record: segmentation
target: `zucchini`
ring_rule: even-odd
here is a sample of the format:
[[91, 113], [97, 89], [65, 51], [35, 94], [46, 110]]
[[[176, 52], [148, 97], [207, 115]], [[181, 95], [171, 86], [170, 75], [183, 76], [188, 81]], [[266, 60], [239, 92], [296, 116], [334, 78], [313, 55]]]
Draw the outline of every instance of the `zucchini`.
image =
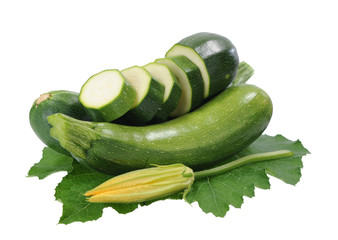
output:
[[163, 84], [165, 88], [164, 93], [163, 103], [158, 111], [155, 116], [160, 119], [164, 120], [168, 118], [171, 113], [175, 110], [178, 104], [182, 91], [177, 79], [174, 74], [170, 71], [169, 67], [163, 64], [157, 63], [149, 63], [143, 67], [151, 74], [153, 78], [157, 80]]
[[114, 69], [112, 70], [105, 70], [94, 75], [88, 79], [81, 89], [79, 99], [82, 104], [87, 108], [88, 112], [91, 116], [94, 121], [103, 121], [110, 122], [120, 117], [130, 110], [134, 102], [135, 96], [136, 94], [134, 90], [124, 78], [120, 71]]
[[86, 110], [81, 104], [78, 99], [79, 95], [78, 93], [64, 90], [59, 90], [57, 91], [53, 91], [39, 95], [41, 96], [35, 100], [30, 110], [29, 115], [30, 124], [33, 130], [40, 140], [49, 147], [58, 152], [68, 155], [71, 155], [68, 151], [61, 147], [58, 141], [50, 136], [49, 132], [50, 132], [51, 125], [47, 122], [47, 117], [55, 113], [62, 113], [80, 120], [90, 120], [90, 116], [88, 114]]
[[187, 57], [199, 67], [204, 81], [204, 98], [213, 96], [225, 89], [233, 80], [235, 78], [239, 60], [236, 48], [227, 38], [213, 33], [202, 32], [186, 37], [172, 47], [166, 54], [166, 57], [171, 57], [183, 55]]
[[180, 163], [193, 168], [194, 170], [207, 167], [238, 153], [259, 137], [267, 126], [272, 115], [272, 104], [268, 95], [261, 89], [253, 85], [240, 85], [229, 88], [194, 111], [178, 118], [158, 124], [138, 127], [126, 126], [110, 123], [99, 123], [85, 122], [60, 114], [51, 115], [48, 119], [52, 126], [51, 135], [60, 141], [61, 145], [72, 153], [77, 160], [103, 173], [112, 174], [148, 167], [154, 164], [162, 165]]
[[141, 67], [137, 66], [134, 66], [121, 71], [123, 75], [126, 79], [136, 91], [136, 97], [132, 107], [123, 117], [118, 120], [119, 123], [126, 123], [132, 125], [138, 125], [146, 123], [150, 121], [155, 115], [161, 106], [163, 102], [164, 94], [164, 86], [159, 82], [153, 78], [148, 71]]
[[238, 68], [237, 73], [235, 78], [231, 84], [232, 85], [237, 85], [244, 84], [252, 77], [254, 73], [254, 69], [248, 64], [246, 62], [242, 61], [241, 63], [240, 61]]
[[167, 65], [174, 75], [178, 78], [182, 91], [179, 102], [176, 109], [172, 113], [170, 116], [175, 117], [181, 116], [194, 109], [201, 105], [203, 101], [203, 80], [199, 69], [194, 63], [184, 56], [179, 56], [171, 58], [163, 58], [155, 60], [156, 63], [161, 63]]

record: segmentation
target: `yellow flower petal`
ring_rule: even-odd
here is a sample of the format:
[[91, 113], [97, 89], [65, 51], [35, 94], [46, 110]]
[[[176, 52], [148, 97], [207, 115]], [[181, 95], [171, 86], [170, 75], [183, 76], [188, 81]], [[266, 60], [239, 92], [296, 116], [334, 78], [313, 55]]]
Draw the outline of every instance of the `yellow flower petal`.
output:
[[86, 196], [92, 196], [88, 198], [88, 202], [115, 202], [124, 203], [141, 202], [155, 199], [170, 195], [188, 188], [192, 185], [194, 178], [193, 171], [189, 168], [181, 164], [171, 164], [173, 165], [159, 166], [138, 170], [126, 173], [112, 178], [84, 194]]

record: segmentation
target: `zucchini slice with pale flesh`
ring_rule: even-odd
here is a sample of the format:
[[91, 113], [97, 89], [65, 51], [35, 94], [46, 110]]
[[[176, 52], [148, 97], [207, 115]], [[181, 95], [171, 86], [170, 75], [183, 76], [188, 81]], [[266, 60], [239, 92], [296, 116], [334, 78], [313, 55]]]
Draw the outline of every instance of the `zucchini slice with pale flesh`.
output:
[[177, 78], [179, 82], [182, 89], [182, 93], [177, 107], [171, 114], [172, 117], [177, 117], [185, 114], [201, 105], [203, 101], [203, 87], [204, 89], [203, 80], [199, 68], [191, 61], [187, 57], [183, 56], [176, 56], [178, 57], [156, 59], [155, 63], [161, 63], [167, 65], [172, 72]]
[[178, 104], [182, 91], [180, 86], [176, 77], [170, 70], [168, 66], [163, 64], [157, 63], [150, 63], [144, 66], [144, 67], [152, 76], [154, 78], [164, 85], [165, 88], [164, 93], [163, 103], [158, 111], [155, 116], [160, 119], [164, 120], [168, 118], [171, 113], [175, 110]]
[[79, 100], [83, 106], [87, 109], [89, 114], [93, 120], [101, 122], [103, 121], [110, 122], [120, 117], [130, 110], [133, 105], [136, 93], [132, 87], [125, 79], [119, 70], [114, 69], [112, 70], [105, 70], [94, 75], [88, 79], [81, 89]]
[[132, 125], [138, 125], [146, 123], [150, 121], [155, 115], [161, 106], [163, 102], [164, 95], [164, 91], [165, 87], [159, 82], [153, 78], [149, 72], [145, 69], [139, 66], [135, 66], [128, 68], [121, 71], [125, 78], [136, 91], [136, 97], [132, 107], [118, 122], [126, 123]]
[[239, 62], [237, 51], [234, 45], [227, 38], [213, 33], [202, 32], [186, 37], [172, 47], [166, 54], [166, 57], [171, 57], [183, 55], [187, 57], [199, 67], [204, 81], [204, 98], [213, 96], [225, 89], [233, 80], [235, 78]]

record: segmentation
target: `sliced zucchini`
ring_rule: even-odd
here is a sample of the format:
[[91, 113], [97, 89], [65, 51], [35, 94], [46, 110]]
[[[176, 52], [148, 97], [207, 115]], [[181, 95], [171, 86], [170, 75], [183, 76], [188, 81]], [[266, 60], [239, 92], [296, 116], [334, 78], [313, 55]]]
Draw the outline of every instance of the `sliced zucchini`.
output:
[[145, 69], [141, 67], [137, 66], [133, 66], [124, 70], [121, 70], [122, 74], [135, 90], [136, 92], [136, 97], [133, 104], [132, 108], [119, 120], [119, 123], [125, 123], [133, 125], [138, 125], [143, 124], [151, 120], [162, 105], [164, 96], [164, 91], [165, 87], [159, 82], [153, 78], [149, 72]]
[[79, 100], [83, 106], [85, 106], [88, 112], [94, 121], [103, 121], [110, 122], [120, 117], [126, 113], [133, 105], [136, 93], [129, 83], [125, 80], [123, 76], [119, 70], [114, 69], [112, 70], [105, 70], [94, 75], [88, 79], [86, 83], [82, 86], [81, 91], [79, 96]]
[[160, 119], [164, 120], [168, 118], [171, 113], [175, 110], [178, 104], [182, 91], [180, 86], [176, 77], [170, 70], [168, 66], [163, 64], [157, 63], [149, 63], [143, 67], [151, 74], [153, 78], [159, 81], [165, 87], [164, 94], [163, 103], [158, 111], [155, 116]]
[[203, 100], [203, 87], [204, 89], [203, 80], [199, 68], [191, 61], [187, 57], [183, 56], [177, 56], [177, 57], [157, 59], [155, 62], [164, 64], [168, 66], [169, 68], [177, 78], [179, 82], [182, 89], [182, 93], [177, 107], [169, 116], [176, 117], [180, 116], [196, 108], [202, 104]]
[[166, 54], [166, 57], [171, 57], [183, 55], [187, 57], [199, 67], [204, 81], [204, 98], [210, 97], [225, 89], [233, 80], [235, 78], [239, 62], [237, 51], [234, 45], [225, 37], [211, 33], [202, 32], [186, 37], [172, 47]]

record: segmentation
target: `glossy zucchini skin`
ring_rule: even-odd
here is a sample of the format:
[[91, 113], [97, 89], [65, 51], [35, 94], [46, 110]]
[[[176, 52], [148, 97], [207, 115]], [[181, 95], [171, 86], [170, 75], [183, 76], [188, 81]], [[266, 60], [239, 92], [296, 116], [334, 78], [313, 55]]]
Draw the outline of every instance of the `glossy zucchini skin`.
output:
[[[178, 81], [176, 76], [170, 71], [169, 67], [164, 64], [156, 63], [149, 63], [143, 67], [156, 79], [163, 83], [165, 87], [164, 91], [164, 95], [163, 104], [162, 104], [152, 120], [156, 122], [161, 122], [167, 119], [170, 115], [176, 108], [178, 104], [182, 91], [181, 87]], [[173, 84], [168, 88], [169, 83]], [[166, 92], [168, 95], [167, 97]]]
[[206, 68], [209, 79], [209, 88], [205, 87], [204, 98], [211, 97], [222, 91], [229, 86], [236, 76], [237, 70], [239, 63], [239, 59], [237, 51], [235, 47], [231, 41], [225, 37], [217, 34], [206, 32], [200, 32], [187, 37], [183, 39], [176, 44], [166, 53], [166, 57], [171, 57], [181, 55], [183, 55], [183, 53], [175, 51], [176, 46], [181, 46], [193, 49], [200, 57], [203, 61]]
[[[203, 81], [202, 76], [198, 67], [191, 61], [187, 57], [183, 56], [176, 56], [178, 57], [167, 58], [163, 58], [155, 60], [156, 63], [166, 64], [173, 73], [173, 74], [177, 74], [176, 78], [177, 77], [182, 89], [182, 93], [179, 100], [177, 108], [169, 115], [173, 117], [177, 117], [185, 114], [190, 111], [191, 111], [200, 106], [203, 102]], [[190, 98], [187, 98], [187, 90], [184, 85], [184, 80], [180, 78], [179, 73], [175, 71], [175, 69], [183, 72], [184, 76], [187, 80], [186, 87], [190, 89], [191, 93]]]
[[155, 115], [159, 109], [163, 102], [164, 91], [164, 87], [161, 83], [154, 79], [152, 79], [150, 83], [148, 93], [142, 101], [137, 107], [130, 110], [120, 118], [116, 121], [123, 124], [132, 125], [136, 126], [145, 124], [151, 120], [152, 120]]
[[148, 167], [152, 164], [162, 165], [166, 164], [181, 163], [194, 169], [200, 169], [214, 164], [241, 151], [259, 137], [268, 125], [272, 114], [272, 103], [268, 95], [261, 89], [253, 85], [240, 85], [229, 88], [194, 111], [183, 116], [160, 124], [138, 127], [125, 126], [108, 123], [93, 123], [79, 121], [61, 114], [56, 114], [49, 117], [48, 121], [52, 124], [51, 135], [60, 141], [61, 145], [70, 151], [75, 158], [86, 165], [100, 172], [114, 174], [141, 168]]
[[88, 114], [86, 110], [79, 101], [79, 93], [63, 90], [59, 90], [57, 91], [53, 91], [43, 94], [37, 99], [34, 102], [30, 110], [29, 115], [30, 124], [33, 130], [43, 143], [54, 150], [67, 155], [71, 154], [60, 145], [58, 141], [50, 136], [50, 131], [51, 125], [47, 122], [47, 117], [55, 113], [62, 113], [69, 116], [82, 120], [90, 120], [90, 116]]
[[191, 85], [192, 93], [192, 99], [190, 110], [193, 110], [198, 107], [203, 103], [203, 80], [200, 72], [199, 69], [194, 63], [184, 56], [178, 56], [176, 57], [172, 57], [171, 59], [185, 72], [188, 79]]
[[159, 109], [159, 111], [155, 114], [155, 118], [159, 120], [159, 121], [163, 121], [169, 118], [170, 114], [175, 110], [179, 101], [180, 97], [182, 93], [182, 90], [178, 82], [175, 82], [172, 88], [172, 93], [169, 97], [166, 102], [165, 101]]

